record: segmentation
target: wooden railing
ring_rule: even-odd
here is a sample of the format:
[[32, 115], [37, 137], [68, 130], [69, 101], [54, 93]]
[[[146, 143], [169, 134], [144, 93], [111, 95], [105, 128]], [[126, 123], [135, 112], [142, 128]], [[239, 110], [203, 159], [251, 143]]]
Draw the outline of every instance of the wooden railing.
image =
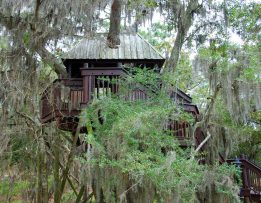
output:
[[106, 96], [109, 97], [113, 94], [117, 93], [119, 90], [118, 79], [119, 81], [119, 76], [115, 75], [103, 76], [105, 75], [92, 75], [94, 76], [90, 76], [91, 84], [92, 84], [90, 90], [92, 90], [88, 92], [88, 96], [90, 99], [97, 98], [95, 99], [100, 99]]
[[139, 100], [146, 100], [148, 97], [145, 91], [144, 91], [140, 89], [135, 89], [130, 91], [129, 91], [126, 97], [126, 100], [132, 101]]
[[[95, 99], [100, 99], [106, 96], [111, 96], [119, 92], [119, 75], [101, 75], [95, 74], [97, 75], [92, 75], [88, 76], [88, 89], [86, 88], [88, 91], [84, 92], [87, 94], [87, 104], [90, 100]], [[147, 96], [146, 92], [142, 90], [137, 88], [130, 91], [125, 95], [126, 100], [134, 101], [135, 100], [144, 100], [148, 97]]]
[[246, 156], [241, 156], [240, 158], [236, 159], [231, 159], [227, 160], [228, 163], [237, 165], [237, 166], [241, 168], [241, 173], [242, 181], [243, 185], [241, 189], [240, 196], [244, 197], [253, 198], [251, 199], [257, 198], [258, 200], [258, 197], [261, 203], [261, 168], [252, 162], [247, 159]]
[[109, 68], [111, 69], [105, 68], [101, 68], [97, 69], [93, 68], [82, 68], [81, 70], [81, 74], [83, 77], [83, 102], [85, 105], [89, 103], [93, 98], [100, 98], [106, 95], [112, 94], [118, 92], [119, 87], [117, 82], [120, 76], [123, 72], [121, 68], [114, 67], [116, 68]]

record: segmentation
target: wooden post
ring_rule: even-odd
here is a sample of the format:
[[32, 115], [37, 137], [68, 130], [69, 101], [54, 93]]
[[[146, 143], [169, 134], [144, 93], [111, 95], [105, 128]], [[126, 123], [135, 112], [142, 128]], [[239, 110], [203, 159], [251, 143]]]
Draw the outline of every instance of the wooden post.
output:
[[88, 95], [89, 91], [89, 82], [90, 76], [86, 75], [85, 77], [84, 75], [83, 82], [83, 103], [86, 104], [89, 102], [89, 93]]
[[[89, 92], [89, 77], [88, 75], [84, 75], [83, 78], [83, 104], [86, 105], [88, 103], [89, 99], [88, 90]], [[88, 63], [84, 63], [84, 68], [88, 68], [89, 66], [89, 64]]]

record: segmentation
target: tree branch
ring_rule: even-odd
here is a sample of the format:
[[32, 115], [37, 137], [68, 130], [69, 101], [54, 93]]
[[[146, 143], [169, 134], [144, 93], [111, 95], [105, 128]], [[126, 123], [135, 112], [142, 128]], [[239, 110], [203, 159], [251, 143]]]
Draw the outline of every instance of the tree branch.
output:
[[46, 63], [50, 65], [57, 74], [61, 74], [65, 79], [67, 76], [66, 69], [61, 60], [62, 59], [60, 59], [56, 57], [51, 53], [44, 47], [42, 46], [43, 47], [38, 47], [37, 52]]
[[68, 160], [65, 168], [63, 171], [62, 177], [61, 178], [62, 180], [60, 190], [61, 194], [60, 192], [60, 199], [59, 197], [60, 201], [65, 187], [65, 182], [66, 184], [67, 177], [69, 173], [70, 167], [73, 161], [73, 157], [77, 141], [80, 131], [80, 125], [78, 124], [76, 131], [77, 132], [74, 132], [73, 142], [71, 148], [70, 152], [68, 156]]
[[37, 124], [35, 125], [40, 126], [40, 123], [36, 122], [33, 118], [28, 115], [24, 113], [22, 113], [18, 111], [16, 111], [17, 114], [22, 117], [25, 118], [34, 124]]
[[206, 142], [210, 139], [211, 135], [207, 129], [206, 134], [207, 132], [207, 137], [203, 140], [194, 152], [195, 154], [203, 147]]

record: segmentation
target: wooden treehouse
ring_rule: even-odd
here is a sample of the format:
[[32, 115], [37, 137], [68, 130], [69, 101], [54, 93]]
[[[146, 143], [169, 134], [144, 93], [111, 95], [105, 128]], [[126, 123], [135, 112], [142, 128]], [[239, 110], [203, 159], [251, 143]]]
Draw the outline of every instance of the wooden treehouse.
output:
[[[111, 49], [106, 44], [106, 39], [107, 35], [103, 34], [96, 34], [98, 35], [83, 40], [70, 51], [63, 56], [63, 61], [68, 75], [67, 78], [59, 78], [43, 92], [41, 100], [41, 122], [44, 123], [55, 121], [60, 129], [73, 132], [75, 131], [78, 123], [81, 110], [86, 107], [93, 98], [99, 98], [103, 95], [114, 94], [119, 91], [119, 84], [115, 82], [121, 75], [125, 74], [123, 68], [125, 66], [156, 68], [160, 69], [165, 61], [164, 57], [158, 52], [146, 41], [140, 35], [134, 34], [120, 34], [121, 45], [116, 49]], [[255, 202], [261, 202], [261, 169], [246, 159], [239, 159], [240, 165], [242, 169], [242, 178], [243, 186], [240, 193], [241, 196]], [[188, 126], [185, 122], [170, 121], [167, 128], [172, 131], [174, 136], [179, 140], [181, 147], [185, 148], [191, 145], [192, 136], [188, 133]], [[199, 113], [197, 106], [192, 103], [192, 98], [179, 89], [171, 91], [170, 97], [182, 106], [186, 112], [191, 113], [194, 117], [198, 121]], [[128, 94], [127, 98], [131, 100], [137, 100], [146, 99], [147, 95], [144, 90], [136, 89]], [[205, 136], [199, 128], [196, 132], [196, 146], [202, 142]], [[235, 160], [227, 160], [230, 163], [235, 163]], [[86, 133], [86, 129], [82, 128], [81, 131]], [[221, 160], [222, 163], [226, 160]], [[107, 78], [105, 80], [100, 78]]]
[[[153, 68], [161, 68], [165, 60], [161, 54], [138, 34], [120, 34], [121, 44], [117, 49], [110, 49], [106, 44], [106, 35], [102, 34], [97, 35], [87, 39], [82, 40], [79, 44], [70, 51], [64, 55], [63, 60], [68, 76], [67, 78], [60, 78], [54, 81], [52, 85], [44, 91], [41, 101], [41, 119], [42, 123], [56, 121], [59, 128], [68, 131], [74, 131], [79, 120], [78, 116], [83, 108], [95, 97], [98, 98], [105, 94], [113, 94], [118, 92], [119, 86], [116, 81], [124, 72], [123, 67], [127, 66]], [[197, 120], [199, 112], [196, 105], [192, 105], [192, 98], [180, 90], [172, 91], [170, 96], [179, 101], [185, 110], [193, 114]], [[189, 140], [187, 128], [188, 126], [184, 123], [173, 122], [168, 125], [169, 129], [175, 131], [175, 135], [179, 138], [182, 146], [186, 146], [186, 140]], [[127, 98], [131, 100], [147, 99], [146, 91], [137, 89], [128, 94]]]

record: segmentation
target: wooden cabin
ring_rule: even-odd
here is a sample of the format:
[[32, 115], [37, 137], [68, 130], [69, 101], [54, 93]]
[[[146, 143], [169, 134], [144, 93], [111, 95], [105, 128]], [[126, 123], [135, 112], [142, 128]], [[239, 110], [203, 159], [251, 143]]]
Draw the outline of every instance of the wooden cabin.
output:
[[[119, 84], [110, 82], [118, 79], [124, 72], [123, 67], [130, 66], [152, 68], [160, 69], [165, 61], [164, 57], [151, 45], [138, 34], [120, 34], [121, 45], [116, 49], [111, 49], [106, 44], [106, 34], [95, 34], [97, 35], [82, 40], [71, 50], [63, 55], [63, 62], [66, 68], [68, 74], [67, 78], [60, 78], [54, 81], [52, 85], [44, 91], [41, 101], [41, 119], [42, 123], [56, 121], [60, 129], [68, 131], [74, 131], [79, 120], [78, 116], [83, 108], [95, 97], [98, 98], [104, 94], [113, 94], [118, 92]], [[173, 91], [170, 95], [173, 99], [178, 100], [185, 110], [193, 114], [197, 120], [199, 114], [197, 106], [192, 104], [192, 98], [180, 90]], [[176, 136], [181, 140], [181, 145], [187, 145], [185, 140], [188, 140], [187, 125], [184, 123], [179, 123], [174, 121], [169, 124], [169, 128], [174, 131]], [[141, 99], [145, 99], [147, 95], [145, 91], [137, 89], [129, 94], [128, 98], [132, 100]], [[101, 77], [105, 77], [107, 80], [100, 80]]]

